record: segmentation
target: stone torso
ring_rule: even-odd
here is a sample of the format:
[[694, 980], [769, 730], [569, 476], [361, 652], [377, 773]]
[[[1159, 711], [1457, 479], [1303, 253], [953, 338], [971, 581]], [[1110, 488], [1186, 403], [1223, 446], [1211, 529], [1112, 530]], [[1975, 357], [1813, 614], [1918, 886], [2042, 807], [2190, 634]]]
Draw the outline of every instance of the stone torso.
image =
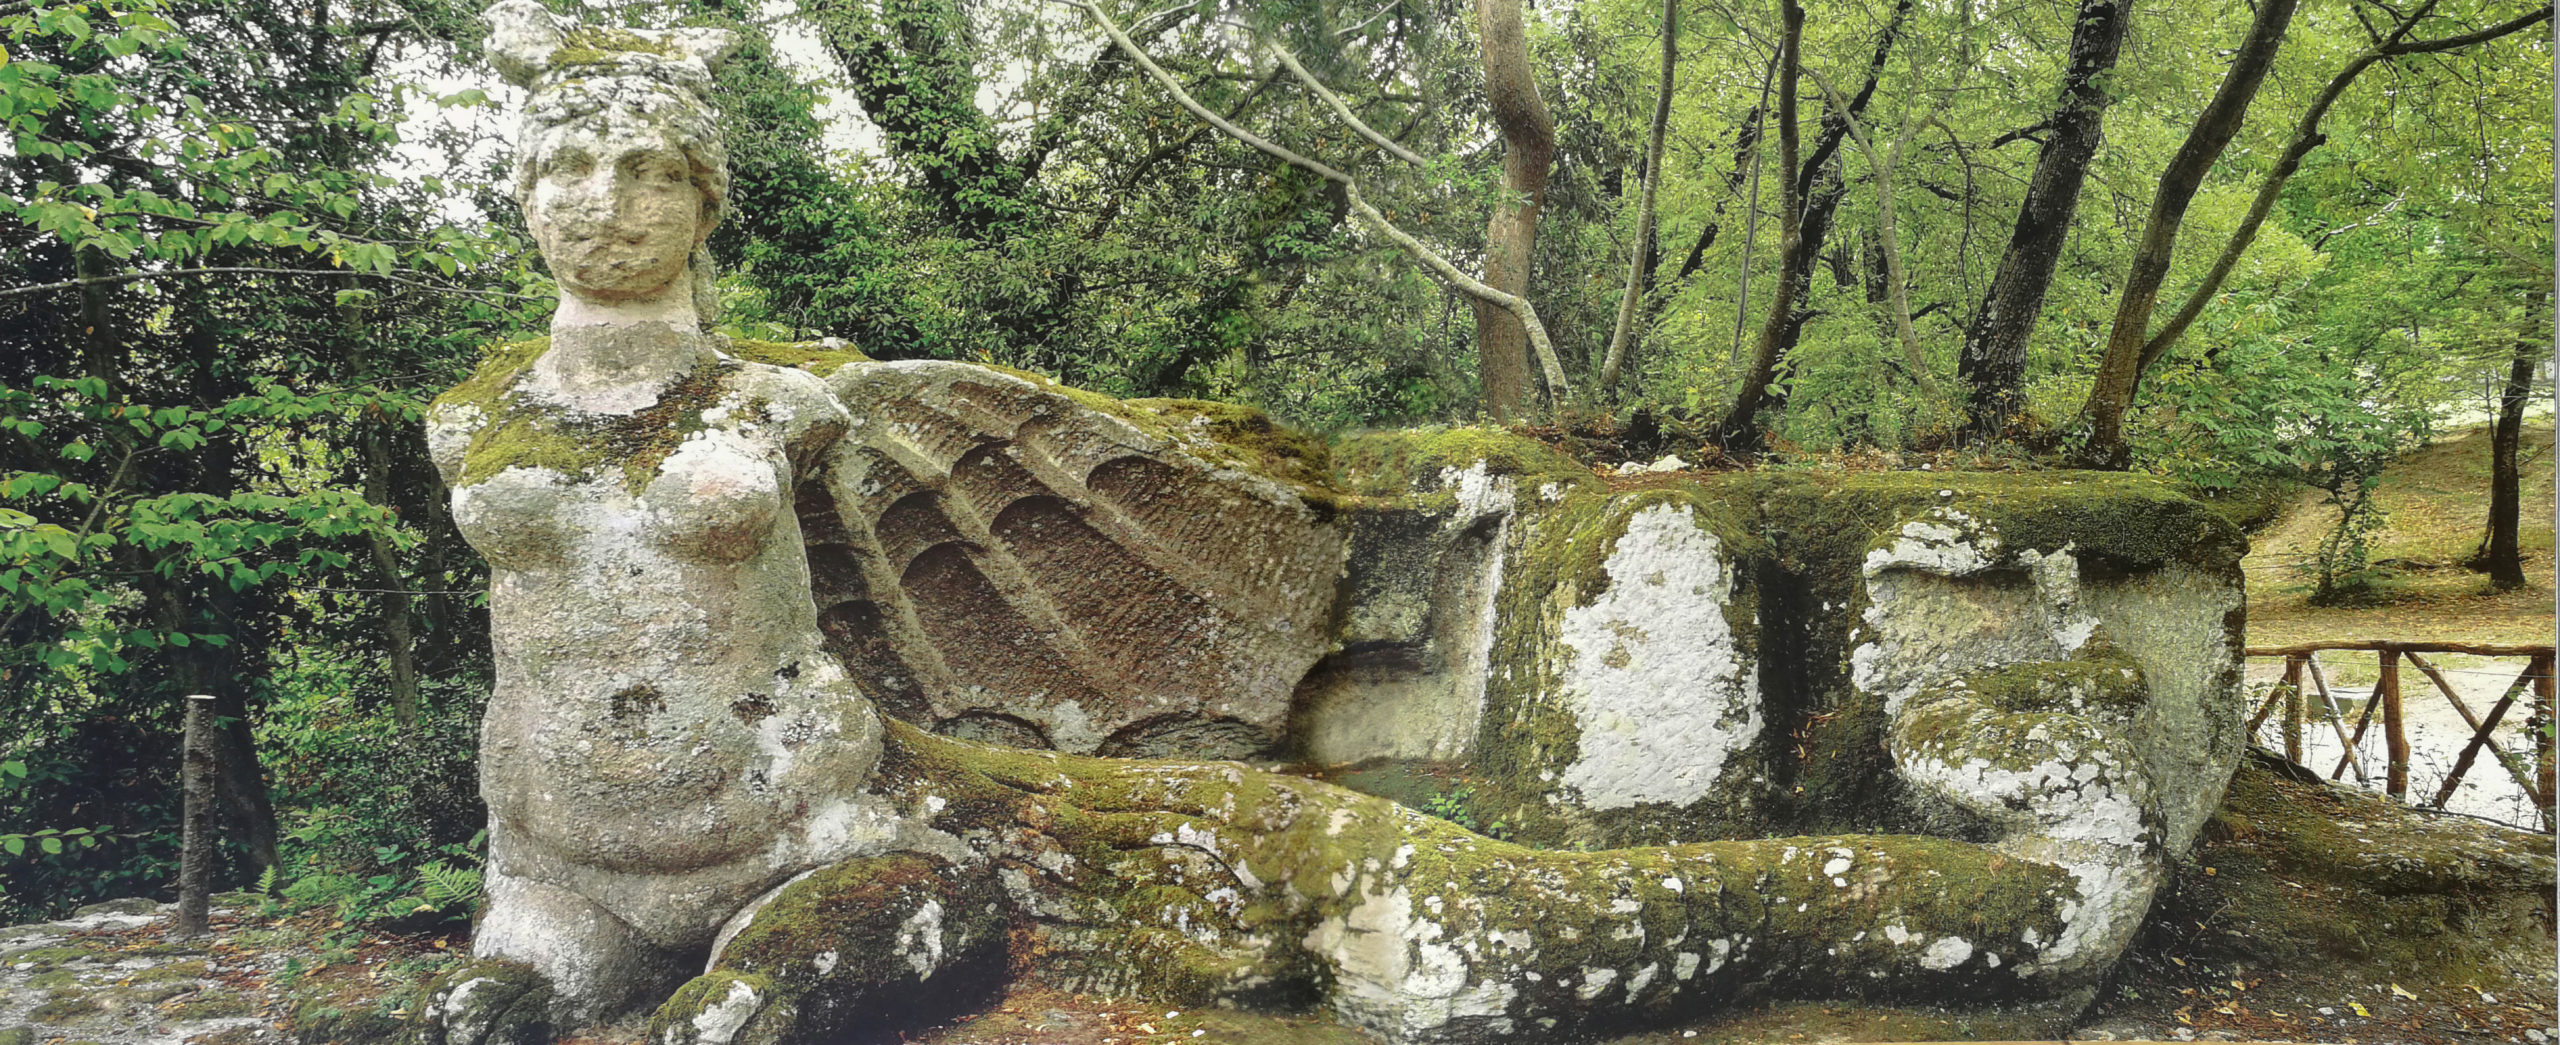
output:
[[809, 373], [725, 358], [707, 359], [631, 415], [588, 414], [546, 402], [522, 379], [535, 348], [496, 361], [430, 412], [431, 447], [452, 486], [456, 525], [492, 565], [490, 606], [498, 679], [484, 722], [481, 783], [496, 829], [492, 848], [505, 873], [579, 888], [650, 936], [681, 940], [706, 933], [717, 917], [661, 902], [668, 879], [682, 879], [693, 899], [743, 898], [842, 843], [853, 797], [876, 758], [878, 723], [835, 661], [818, 649], [800, 530], [790, 504], [797, 466], [843, 433], [845, 415]]

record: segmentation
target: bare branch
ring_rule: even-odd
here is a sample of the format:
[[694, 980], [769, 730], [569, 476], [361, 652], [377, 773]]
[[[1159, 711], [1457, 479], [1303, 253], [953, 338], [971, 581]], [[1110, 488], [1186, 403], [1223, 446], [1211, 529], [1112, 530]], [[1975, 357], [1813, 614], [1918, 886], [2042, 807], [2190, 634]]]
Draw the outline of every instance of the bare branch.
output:
[[[300, 275], [342, 277], [351, 273], [345, 269], [303, 269], [251, 266], [207, 266], [156, 271], [138, 270], [104, 276], [84, 277], [50, 283], [0, 289], [0, 298], [25, 296], [85, 286], [115, 285], [167, 277], [236, 274]], [[366, 277], [443, 293], [514, 298], [535, 298], [541, 295], [491, 291], [477, 291], [392, 275], [357, 273]]]
[[1356, 133], [1396, 158], [1417, 167], [1428, 166], [1428, 161], [1362, 122], [1341, 98], [1322, 84], [1289, 52], [1277, 44], [1265, 41], [1264, 45], [1291, 75], [1335, 112], [1338, 117]]
[[1198, 102], [1165, 70], [1144, 53], [1092, 0], [1056, 0], [1081, 8], [1131, 60], [1168, 92], [1181, 107], [1231, 137], [1271, 156], [1346, 187], [1353, 183], [1350, 175], [1274, 143], [1236, 125]]
[[1638, 220], [1626, 284], [1598, 381], [1600, 397], [1604, 400], [1614, 396], [1652, 259], [1649, 248], [1655, 236], [1656, 200], [1662, 177], [1665, 139], [1674, 89], [1678, 50], [1679, 0], [1664, 0], [1660, 73], [1656, 101], [1649, 130], [1644, 177], [1640, 197]]
[[1522, 323], [1547, 375], [1552, 391], [1560, 401], [1571, 392], [1544, 326], [1525, 297], [1505, 293], [1470, 276], [1412, 236], [1395, 227], [1362, 196], [1354, 179], [1348, 174], [1304, 156], [1243, 129], [1192, 98], [1173, 77], [1140, 50], [1093, 0], [1054, 0], [1081, 8], [1133, 61], [1171, 95], [1185, 109], [1225, 134], [1266, 154], [1342, 186], [1351, 207], [1364, 221], [1431, 271], [1469, 295], [1506, 310]]
[[1395, 227], [1360, 194], [1356, 185], [1346, 184], [1345, 189], [1351, 208], [1377, 231], [1462, 292], [1505, 309], [1522, 323], [1559, 398], [1569, 394], [1569, 388], [1542, 322], [1529, 301], [1523, 296], [1509, 294], [1475, 279], [1408, 234]]

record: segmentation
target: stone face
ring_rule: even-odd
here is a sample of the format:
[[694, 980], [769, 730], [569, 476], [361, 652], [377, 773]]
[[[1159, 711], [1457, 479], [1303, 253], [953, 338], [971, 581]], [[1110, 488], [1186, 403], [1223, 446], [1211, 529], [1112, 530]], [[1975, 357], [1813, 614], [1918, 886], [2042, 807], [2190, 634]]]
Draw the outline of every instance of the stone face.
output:
[[1328, 629], [1346, 542], [1332, 510], [1287, 473], [1308, 464], [1252, 442], [1270, 427], [1235, 431], [1236, 408], [1153, 401], [1114, 403], [987, 368], [949, 362], [857, 364], [836, 370], [830, 386], [856, 418], [850, 434], [831, 451], [826, 485], [801, 506], [812, 517], [809, 556], [828, 645], [891, 713], [963, 736], [1084, 753], [1242, 757], [1272, 749], [1286, 733], [1293, 689], [1333, 642]]

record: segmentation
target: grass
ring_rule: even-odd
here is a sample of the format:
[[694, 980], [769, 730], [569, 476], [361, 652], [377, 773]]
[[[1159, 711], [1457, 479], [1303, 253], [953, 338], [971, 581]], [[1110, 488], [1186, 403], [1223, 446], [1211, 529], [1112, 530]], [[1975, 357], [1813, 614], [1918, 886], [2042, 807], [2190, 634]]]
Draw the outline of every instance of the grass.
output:
[[[2547, 420], [2525, 427], [2520, 453], [2522, 507], [2519, 538], [2528, 585], [2514, 592], [2492, 593], [2485, 576], [2462, 567], [2484, 532], [2489, 500], [2490, 436], [2486, 426], [2456, 433], [2404, 456], [2387, 470], [2376, 498], [2389, 516], [2373, 547], [2373, 559], [2385, 575], [2358, 605], [2322, 607], [2307, 603], [2316, 577], [2311, 571], [2315, 548], [2337, 518], [2319, 491], [2304, 491], [2281, 516], [2254, 536], [2252, 552], [2244, 562], [2250, 581], [2248, 642], [2257, 647], [2318, 641], [2374, 639], [2531, 643], [2552, 642], [2554, 601], [2550, 583], [2554, 544], [2553, 429]], [[2363, 675], [2355, 681], [2369, 681], [2373, 665], [2342, 654], [2323, 663]]]

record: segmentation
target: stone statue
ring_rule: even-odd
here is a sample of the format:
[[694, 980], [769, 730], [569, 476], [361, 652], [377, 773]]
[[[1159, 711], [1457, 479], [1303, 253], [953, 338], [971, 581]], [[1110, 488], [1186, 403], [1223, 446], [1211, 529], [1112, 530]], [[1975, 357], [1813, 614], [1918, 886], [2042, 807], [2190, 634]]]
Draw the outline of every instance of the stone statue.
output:
[[432, 415], [431, 443], [464, 535], [493, 565], [491, 608], [498, 678], [484, 728], [481, 781], [492, 819], [487, 914], [475, 935], [478, 954], [519, 960], [546, 976], [572, 1016], [607, 1012], [668, 985], [729, 916], [780, 877], [865, 851], [895, 822], [858, 796], [879, 754], [880, 720], [818, 644], [800, 532], [789, 501], [794, 482], [846, 429], [846, 414], [811, 373], [726, 357], [701, 327], [705, 239], [719, 219], [728, 175], [706, 95], [726, 34], [565, 32], [539, 5], [520, 0], [493, 8], [491, 52], [531, 96], [517, 153], [515, 192], [563, 293], [548, 339], [517, 348], [486, 405], [450, 399]]
[[[1604, 479], [1524, 437], [1467, 429], [1373, 434], [1330, 447], [1223, 404], [1113, 400], [989, 366], [870, 361], [838, 342], [774, 346], [705, 334], [708, 234], [726, 187], [708, 89], [720, 34], [578, 29], [525, 0], [490, 9], [492, 59], [529, 93], [516, 190], [564, 295], [549, 338], [506, 347], [430, 412], [430, 440], [465, 535], [489, 560], [499, 679], [484, 726], [482, 776], [492, 820], [488, 904], [469, 965], [442, 980], [423, 1021], [440, 1045], [546, 1040], [552, 1030], [646, 1014], [657, 1044], [819, 1041], [969, 1003], [1023, 964], [1062, 986], [1193, 1004], [1322, 1005], [1397, 1042], [1527, 1039], [1696, 1014], [1739, 996], [1994, 998], [2065, 1020], [2087, 1001], [2219, 797], [2239, 756], [2237, 531], [2201, 506], [2141, 477], [1740, 474]], [[1283, 759], [1462, 778], [1473, 819], [1508, 841], [1270, 766]]]

